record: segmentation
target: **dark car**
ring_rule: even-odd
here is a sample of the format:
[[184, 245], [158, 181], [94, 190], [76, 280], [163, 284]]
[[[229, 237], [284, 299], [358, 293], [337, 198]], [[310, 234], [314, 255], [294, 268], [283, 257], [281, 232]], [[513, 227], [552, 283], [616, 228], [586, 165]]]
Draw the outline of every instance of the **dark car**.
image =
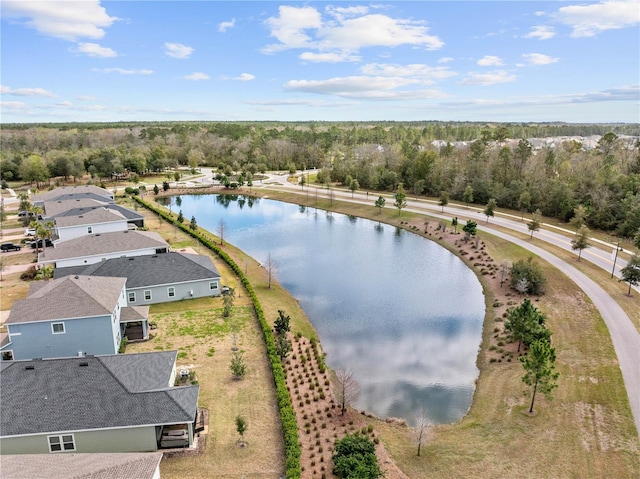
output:
[[[36, 241], [32, 241], [30, 244], [31, 248], [35, 249], [36, 247], [36, 242], [38, 248], [42, 248], [43, 246], [43, 239], [40, 239]], [[47, 238], [44, 242], [44, 245], [47, 247], [53, 246], [53, 244], [51, 240]]]
[[17, 244], [11, 243], [3, 243], [0, 247], [2, 252], [17, 251], [21, 250], [21, 246]]

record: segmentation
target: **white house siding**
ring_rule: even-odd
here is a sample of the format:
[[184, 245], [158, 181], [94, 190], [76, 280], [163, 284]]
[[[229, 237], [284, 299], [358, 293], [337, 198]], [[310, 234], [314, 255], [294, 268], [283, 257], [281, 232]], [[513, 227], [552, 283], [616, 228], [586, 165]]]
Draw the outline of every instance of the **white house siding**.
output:
[[[62, 227], [57, 227], [57, 232], [59, 239], [56, 243], [87, 235], [121, 231], [126, 231], [128, 227], [126, 219], [119, 221], [105, 223], [81, 225]], [[89, 232], [89, 228], [91, 228], [91, 232]]]
[[88, 256], [84, 257], [60, 259], [55, 261], [56, 267], [63, 267], [87, 265], [97, 263], [103, 260], [115, 258], [148, 255], [156, 254], [156, 247], [152, 248], [148, 248], [139, 250], [124, 252], [118, 252]]
[[[103, 453], [136, 452], [148, 452], [157, 450], [155, 426], [140, 426], [118, 429], [98, 430], [88, 431], [56, 433], [57, 434], [73, 434], [76, 450], [68, 452], [81, 453]], [[0, 439], [1, 443], [0, 454], [4, 455], [15, 454], [50, 454], [47, 436], [52, 434], [42, 434], [33, 436], [5, 437]], [[62, 451], [54, 454], [64, 454]]]

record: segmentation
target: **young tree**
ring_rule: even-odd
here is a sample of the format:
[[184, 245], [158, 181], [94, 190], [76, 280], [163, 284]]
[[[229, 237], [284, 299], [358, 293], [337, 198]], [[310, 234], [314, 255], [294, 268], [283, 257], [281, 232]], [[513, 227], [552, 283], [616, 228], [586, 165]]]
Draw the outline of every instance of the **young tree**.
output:
[[511, 272], [510, 287], [517, 290], [518, 285], [524, 277], [528, 281], [528, 286], [527, 293], [535, 295], [539, 295], [543, 294], [545, 290], [546, 280], [538, 263], [534, 261], [533, 257], [529, 257], [527, 260], [523, 259], [516, 261], [511, 268]]
[[266, 266], [267, 271], [268, 275], [268, 287], [270, 290], [272, 281], [272, 276], [274, 271], [275, 265], [270, 253], [269, 251]]
[[486, 215], [487, 219], [487, 223], [489, 222], [489, 218], [494, 216], [496, 207], [497, 207], [496, 201], [494, 198], [490, 198], [484, 210], [484, 214]]
[[513, 340], [518, 340], [518, 347], [517, 351], [520, 351], [521, 344], [527, 346], [536, 340], [545, 339], [550, 339], [550, 332], [545, 325], [546, 319], [543, 313], [536, 308], [528, 298], [525, 298], [523, 302], [518, 306], [513, 308], [509, 308], [506, 313], [506, 319], [504, 325], [505, 330]]
[[423, 444], [428, 443], [432, 439], [433, 433], [433, 425], [426, 415], [426, 412], [423, 408], [421, 415], [416, 418], [415, 437], [415, 441], [417, 444], [417, 456], [421, 456], [421, 449]]
[[165, 181], [163, 181], [162, 187], [164, 192], [170, 189], [170, 185], [169, 182]]
[[230, 368], [235, 379], [243, 379], [246, 373], [246, 364], [244, 360], [242, 352], [237, 351], [233, 353], [230, 365]]
[[358, 188], [359, 190], [359, 183], [357, 179], [352, 179], [349, 185], [349, 189], [351, 190], [352, 194], [352, 198], [354, 197], [354, 193]]
[[628, 295], [631, 296], [631, 287], [636, 286], [640, 284], [640, 255], [634, 254], [630, 259], [625, 267], [621, 268], [621, 274], [622, 278], [621, 281], [625, 281], [629, 284]]
[[441, 207], [441, 212], [445, 211], [444, 210], [444, 207], [448, 205], [449, 201], [449, 193], [446, 191], [441, 191], [440, 194], [439, 202], [438, 203]]
[[572, 246], [572, 250], [579, 250], [579, 255], [578, 260], [581, 261], [581, 254], [582, 250], [587, 248], [591, 246], [589, 242], [589, 236], [590, 230], [586, 225], [582, 225], [578, 230], [575, 237], [571, 242]]
[[395, 200], [394, 205], [398, 210], [398, 215], [399, 217], [402, 209], [407, 206], [406, 195], [404, 188], [402, 183], [399, 183], [396, 192], [394, 196]]
[[227, 318], [231, 316], [234, 300], [234, 294], [226, 294], [223, 298], [223, 305], [224, 303], [223, 312], [223, 317]]
[[538, 209], [532, 214], [532, 218], [530, 222], [528, 222], [528, 228], [531, 233], [530, 237], [532, 240], [534, 232], [536, 232], [540, 230], [541, 220], [541, 213], [539, 209]]
[[344, 368], [341, 368], [336, 371], [336, 379], [337, 385], [336, 398], [341, 407], [341, 414], [344, 415], [347, 407], [358, 399], [360, 392], [360, 386], [353, 376], [352, 372]]
[[385, 205], [386, 201], [384, 197], [383, 196], [379, 196], [377, 200], [375, 202], [375, 208], [376, 206], [379, 210], [379, 214], [381, 214], [381, 211], [382, 209]]
[[194, 231], [198, 229], [197, 222], [195, 216], [192, 216], [190, 223], [189, 228]]
[[224, 237], [226, 226], [224, 219], [220, 219], [219, 223], [218, 224], [217, 232], [220, 239], [220, 245], [224, 245]]
[[274, 328], [275, 332], [279, 335], [284, 335], [290, 331], [290, 316], [286, 314], [283, 310], [278, 310], [279, 315], [276, 319], [274, 323]]
[[474, 193], [473, 189], [471, 185], [467, 185], [463, 193], [463, 200], [468, 208], [469, 203], [473, 203]]
[[180, 210], [177, 218], [177, 222], [181, 224], [184, 222], [184, 216], [182, 210]]
[[462, 227], [462, 229], [465, 233], [465, 241], [468, 241], [469, 238], [475, 236], [477, 232], [477, 223], [471, 220], [467, 220], [466, 224]]
[[248, 427], [247, 422], [245, 418], [239, 415], [235, 417], [236, 430], [240, 436], [240, 438], [239, 443], [244, 444], [244, 434], [246, 431]]
[[454, 231], [457, 235], [457, 227], [459, 223], [459, 221], [457, 217], [453, 217], [455, 218], [452, 218], [451, 223], [454, 228]]
[[277, 336], [276, 343], [276, 353], [283, 362], [292, 348], [291, 343], [285, 335]]
[[532, 396], [529, 413], [533, 412], [535, 398], [538, 391], [542, 392], [548, 399], [552, 399], [552, 392], [557, 386], [556, 382], [560, 374], [555, 371], [555, 364], [556, 354], [549, 341], [544, 339], [532, 342], [528, 354], [519, 358], [519, 359], [525, 370], [525, 374], [521, 380], [526, 384], [532, 387]]
[[155, 183], [153, 190], [154, 194], [157, 195], [159, 194], [159, 187]]

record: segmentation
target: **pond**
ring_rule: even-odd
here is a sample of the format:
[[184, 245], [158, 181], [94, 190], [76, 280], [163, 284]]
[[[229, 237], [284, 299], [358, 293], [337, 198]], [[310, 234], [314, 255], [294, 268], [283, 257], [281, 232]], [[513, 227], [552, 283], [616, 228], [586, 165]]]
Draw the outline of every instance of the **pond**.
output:
[[270, 256], [278, 282], [296, 298], [318, 332], [329, 366], [334, 369], [345, 368], [351, 371], [361, 387], [360, 399], [354, 406], [383, 418], [398, 417], [413, 425], [423, 413], [434, 423], [452, 423], [464, 416], [470, 406], [478, 373], [476, 360], [481, 338], [485, 307], [481, 285], [471, 270], [457, 257], [437, 244], [410, 232], [377, 222], [272, 200], [233, 195], [192, 195], [172, 198], [172, 211], [182, 210], [187, 222], [194, 215], [199, 226], [217, 234], [223, 220], [225, 241], [235, 245], [265, 266]]

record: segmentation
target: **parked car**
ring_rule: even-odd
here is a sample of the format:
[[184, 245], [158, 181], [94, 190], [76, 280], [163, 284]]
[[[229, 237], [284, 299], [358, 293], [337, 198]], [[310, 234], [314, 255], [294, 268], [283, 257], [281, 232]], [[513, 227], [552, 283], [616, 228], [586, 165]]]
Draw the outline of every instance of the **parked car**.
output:
[[27, 236], [35, 236], [36, 234], [36, 229], [34, 228], [27, 228], [24, 233], [26, 237]]
[[21, 218], [27, 217], [27, 216], [31, 217], [35, 216], [34, 213], [29, 211], [23, 210], [18, 213], [18, 217]]
[[[30, 244], [31, 248], [34, 249], [36, 248], [36, 242], [38, 248], [42, 248], [43, 246], [43, 239], [40, 239], [36, 241], [32, 241]], [[44, 242], [45, 247], [49, 247], [54, 246], [52, 242], [48, 237]]]
[[4, 243], [0, 246], [1, 252], [17, 251], [21, 250], [21, 246], [17, 244], [11, 243]]

